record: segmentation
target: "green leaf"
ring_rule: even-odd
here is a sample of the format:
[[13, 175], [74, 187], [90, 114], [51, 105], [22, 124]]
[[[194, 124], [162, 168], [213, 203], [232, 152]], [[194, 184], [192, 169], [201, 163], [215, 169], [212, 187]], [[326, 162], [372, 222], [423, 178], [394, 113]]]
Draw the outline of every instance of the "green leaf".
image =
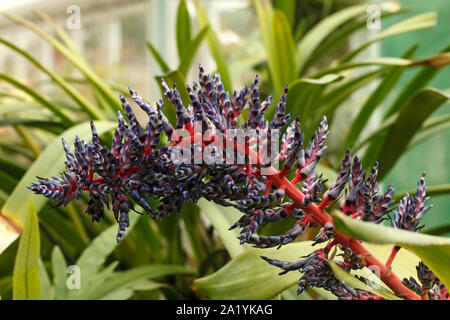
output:
[[4, 153], [0, 154], [0, 168], [5, 171], [5, 172], [18, 179], [20, 179], [25, 172], [25, 167], [21, 164], [17, 162], [17, 160], [11, 157]]
[[[328, 85], [341, 81], [344, 77], [343, 75], [335, 74], [328, 74], [316, 79], [305, 78], [303, 79], [297, 79], [289, 85], [289, 92], [286, 103], [286, 111], [295, 115], [299, 115], [301, 119], [308, 119], [313, 111], [315, 111], [314, 106], [316, 106], [318, 101], [321, 97], [321, 94]], [[270, 111], [272, 116], [275, 110], [273, 107]]]
[[308, 139], [312, 136], [314, 131], [318, 126], [323, 116], [326, 115], [330, 124], [332, 122], [334, 114], [339, 107], [345, 105], [342, 103], [351, 96], [354, 92], [375, 80], [383, 74], [385, 71], [382, 67], [381, 69], [365, 73], [361, 75], [337, 85], [333, 86], [331, 89], [323, 93], [318, 103], [318, 106], [309, 125], [308, 125], [305, 138]]
[[408, 146], [408, 149], [437, 134], [441, 132], [450, 128], [450, 114], [440, 116], [436, 116], [426, 120], [423, 124], [419, 132], [413, 139]]
[[293, 286], [292, 286], [281, 293], [281, 298], [284, 300], [313, 300], [313, 299], [309, 293], [308, 294], [307, 290], [303, 291], [300, 295], [297, 295], [297, 286], [295, 285]]
[[422, 130], [415, 136], [413, 138], [410, 142], [407, 147], [408, 150], [411, 149], [420, 144], [426, 140], [449, 129], [450, 129], [450, 120], [449, 122], [443, 123], [427, 130]]
[[13, 115], [16, 113], [39, 114], [50, 114], [39, 104], [33, 101], [24, 101], [22, 102], [13, 103], [13, 102], [7, 104], [3, 103], [0, 107], [0, 115], [4, 116], [7, 115]]
[[116, 110], [121, 110], [121, 105], [119, 101], [112, 90], [87, 64], [84, 59], [81, 58], [49, 34], [32, 22], [12, 14], [3, 12], [3, 16], [7, 19], [13, 22], [24, 26], [38, 35], [50, 44], [73, 64], [77, 68], [81, 71], [93, 86], [97, 88], [112, 107]]
[[193, 274], [193, 271], [185, 268], [186, 267], [175, 265], [161, 265], [155, 264], [145, 266], [137, 267], [127, 271], [114, 273], [111, 277], [105, 284], [89, 294], [80, 296], [79, 298], [88, 300], [101, 299], [114, 292], [122, 290], [125, 288], [129, 288], [136, 284], [139, 281], [143, 279], [153, 279], [169, 275], [180, 274], [188, 275], [189, 274]]
[[359, 221], [350, 218], [336, 211], [333, 216], [337, 230], [342, 232], [347, 235], [360, 240], [378, 244], [393, 244], [401, 246], [417, 255], [436, 275], [447, 287], [450, 285], [450, 270], [448, 266], [450, 263], [450, 238], [446, 238], [427, 235], [409, 231], [396, 229], [377, 224]]
[[131, 286], [131, 289], [135, 291], [149, 291], [156, 290], [160, 288], [166, 287], [166, 288], [170, 287], [170, 286], [164, 283], [154, 282], [156, 281], [148, 280], [144, 279], [137, 282]]
[[213, 274], [202, 278], [196, 279], [193, 284], [194, 290], [212, 299], [254, 300], [267, 299], [271, 299], [296, 283], [299, 278], [299, 272], [294, 272], [288, 273], [282, 276], [277, 275], [281, 270], [264, 261], [259, 257], [262, 255], [281, 260], [288, 260], [292, 259], [297, 260], [302, 256], [306, 255], [312, 252], [311, 242], [296, 242], [282, 247], [278, 250], [274, 248], [264, 249], [255, 249], [247, 250], [235, 257], [226, 265]]
[[61, 244], [67, 251], [77, 255], [84, 249], [88, 242], [83, 239], [80, 232], [77, 228], [72, 219], [68, 219], [69, 211], [70, 209], [55, 208], [52, 210], [42, 210], [39, 215], [40, 223], [41, 224], [52, 233], [54, 237], [58, 238]]
[[54, 291], [52, 285], [51, 285], [49, 277], [43, 262], [41, 258], [39, 256], [38, 260], [38, 264], [40, 280], [41, 294], [41, 299], [44, 300], [53, 300], [54, 295]]
[[295, 43], [298, 43], [303, 36], [304, 34], [307, 22], [307, 19], [301, 19], [298, 24], [294, 32], [294, 39]]
[[387, 133], [383, 132], [382, 131], [380, 135], [374, 135], [372, 140], [371, 142], [365, 151], [362, 161], [362, 167], [367, 168], [373, 166], [374, 163], [378, 160], [377, 156], [380, 152], [382, 144], [383, 141]]
[[102, 300], [126, 300], [132, 297], [134, 293], [132, 289], [129, 289], [128, 288], [124, 289], [115, 291], [110, 294], [108, 294], [101, 299]]
[[261, 42], [260, 30], [256, 29], [249, 34], [245, 39], [245, 40], [233, 54], [230, 58], [229, 69], [234, 78], [238, 79], [244, 74], [250, 72], [255, 69], [258, 65], [262, 64], [267, 63], [267, 53], [264, 49], [264, 43]]
[[[441, 184], [443, 185], [439, 185], [427, 186], [427, 196], [431, 196], [444, 195], [450, 193], [450, 184]], [[398, 193], [393, 196], [393, 199], [397, 200], [402, 199], [406, 192], [400, 192], [402, 193]], [[414, 194], [416, 193], [416, 189], [407, 191], [410, 194]]]
[[36, 143], [34, 138], [31, 134], [29, 128], [27, 128], [21, 125], [17, 125], [13, 127], [17, 133], [21, 138], [25, 147], [30, 149], [36, 156], [40, 156], [41, 150], [40, 146]]
[[[292, 289], [302, 275], [297, 272], [290, 272], [284, 275], [279, 275], [280, 269], [272, 266], [260, 258], [261, 255], [285, 261], [296, 261], [320, 247], [312, 247], [312, 241], [292, 243], [279, 249], [272, 248], [268, 249], [253, 249], [245, 251], [233, 259], [226, 265], [213, 274], [194, 281], [193, 288], [200, 293], [212, 299], [269, 299], [275, 297], [280, 293], [285, 294], [287, 288]], [[401, 250], [391, 266], [393, 271], [401, 278], [413, 276], [416, 272], [415, 267], [419, 260], [415, 255], [405, 250]], [[392, 249], [392, 245], [377, 245], [365, 244], [366, 248], [380, 260], [387, 259]], [[354, 271], [354, 273], [367, 279], [384, 290], [389, 289], [368, 268]], [[320, 294], [332, 299], [337, 299], [327, 291], [322, 292], [319, 288], [313, 288], [314, 291], [319, 290]], [[295, 290], [293, 295], [288, 294], [285, 298], [294, 298]]]
[[97, 291], [102, 289], [102, 288], [112, 276], [119, 262], [115, 261], [110, 264], [102, 271], [94, 275], [89, 283], [85, 286], [81, 288], [81, 292], [79, 292], [74, 296], [72, 298], [84, 300], [92, 300], [91, 296]]
[[437, 18], [435, 12], [428, 12], [406, 19], [395, 24], [383, 31], [378, 34], [372, 39], [368, 41], [342, 59], [341, 62], [347, 62], [352, 59], [362, 51], [374, 43], [378, 42], [386, 38], [399, 34], [422, 29], [429, 28], [436, 26]]
[[187, 8], [185, 0], [181, 0], [179, 4], [177, 12], [176, 27], [176, 38], [178, 53], [178, 55], [181, 59], [183, 52], [191, 41], [191, 32], [190, 17]]
[[295, 19], [296, 5], [296, 1], [294, 0], [293, 1], [289, 0], [288, 1], [282, 0], [275, 0], [275, 8], [283, 12], [286, 17], [289, 24], [290, 29], [294, 28]]
[[69, 95], [80, 107], [83, 110], [94, 120], [105, 119], [105, 117], [100, 110], [99, 110], [87, 99], [77, 90], [59, 75], [46, 68], [36, 59], [31, 55], [25, 51], [16, 46], [12, 43], [0, 37], [0, 43], [2, 43], [21, 55], [33, 64], [39, 69], [45, 73]]
[[158, 226], [158, 232], [161, 238], [163, 238], [166, 245], [170, 250], [165, 251], [165, 257], [164, 262], [172, 264], [183, 264], [186, 258], [182, 242], [180, 221], [181, 219], [179, 215], [169, 215], [169, 216], [162, 220], [156, 221]]
[[379, 177], [380, 179], [386, 175], [401, 155], [406, 149], [409, 142], [417, 131], [418, 131], [423, 123], [432, 113], [449, 99], [447, 95], [434, 89], [423, 89], [415, 95], [402, 107], [394, 124], [388, 130], [379, 150], [377, 158], [379, 162]]
[[297, 71], [300, 76], [305, 71], [304, 67], [308, 59], [312, 56], [314, 52], [324, 40], [326, 38], [341, 25], [354, 18], [365, 14], [368, 5], [364, 4], [365, 5], [356, 5], [339, 11], [331, 15], [324, 19], [308, 32], [298, 44], [297, 47]]
[[142, 237], [143, 241], [147, 244], [151, 253], [152, 258], [156, 261], [162, 261], [163, 246], [161, 242], [161, 238], [159, 233], [153, 220], [149, 219], [145, 216], [142, 216], [136, 227], [140, 230], [139, 233]]
[[27, 159], [31, 161], [32, 161], [36, 158], [34, 154], [31, 150], [25, 146], [20, 145], [16, 143], [12, 143], [5, 141], [1, 141], [0, 139], [0, 148], [1, 146], [3, 152], [14, 155], [15, 154], [19, 154], [23, 156]]
[[[416, 267], [420, 260], [416, 255], [407, 250], [400, 250], [397, 254], [395, 259], [391, 266], [392, 270], [400, 279], [413, 277], [417, 279]], [[389, 244], [383, 244], [385, 245], [378, 244], [364, 243], [364, 247], [380, 261], [387, 261], [392, 251], [393, 245]], [[383, 288], [387, 290], [390, 290], [388, 286], [381, 281], [374, 273], [367, 268], [353, 271], [355, 275], [361, 276], [371, 283], [374, 288]]]
[[41, 300], [41, 289], [38, 262], [40, 254], [40, 242], [39, 227], [37, 215], [33, 205], [31, 202], [27, 202], [28, 206], [28, 213], [26, 218], [23, 232], [20, 240], [15, 262], [13, 274], [13, 300]]
[[185, 227], [186, 232], [189, 240], [190, 247], [192, 250], [193, 255], [197, 263], [200, 264], [206, 258], [206, 253], [202, 239], [199, 234], [201, 225], [200, 224], [200, 211], [197, 205], [193, 203], [188, 203], [183, 207], [181, 214]]
[[2, 182], [0, 186], [0, 190], [1, 189], [9, 193], [11, 193], [14, 189], [18, 181], [19, 180], [13, 177], [3, 170], [1, 171], [0, 172], [0, 181]]
[[[65, 168], [65, 155], [61, 143], [61, 138], [64, 137], [68, 145], [72, 145], [77, 134], [82, 139], [88, 140], [91, 136], [91, 131], [89, 123], [83, 123], [69, 129], [63, 133], [46, 147], [45, 149], [27, 171], [15, 188], [6, 202], [1, 209], [0, 227], [9, 225], [3, 235], [3, 241], [0, 241], [0, 254], [13, 241], [19, 236], [27, 215], [27, 204], [32, 201], [38, 213], [48, 200], [44, 197], [34, 194], [26, 188], [34, 181], [36, 176], [51, 176]], [[114, 128], [117, 124], [111, 121], [97, 121], [95, 123], [98, 133], [101, 134]]]
[[0, 74], [0, 79], [12, 85], [18, 89], [22, 91], [28, 95], [48, 109], [56, 116], [60, 118], [65, 127], [70, 127], [75, 123], [68, 114], [62, 110], [52, 102], [36, 91], [31, 88], [26, 86], [12, 77], [5, 74]]
[[54, 134], [58, 134], [65, 129], [65, 125], [62, 123], [57, 121], [41, 120], [30, 118], [4, 118], [0, 120], [0, 127], [5, 126], [10, 126], [21, 125], [32, 128], [37, 128]]
[[[375, 91], [371, 94], [353, 122], [344, 144], [345, 148], [352, 147], [366, 125], [367, 122], [375, 110], [382, 102], [393, 88], [404, 71], [404, 67], [393, 67], [386, 75]], [[415, 45], [408, 50], [403, 56], [402, 58], [407, 59], [411, 58], [419, 46]], [[345, 152], [345, 151], [341, 152], [341, 157]]]
[[55, 33], [62, 41], [70, 51], [77, 55], [79, 58], [84, 60], [84, 58], [75, 45], [66, 31], [53, 20], [53, 18], [44, 12], [37, 10], [33, 10], [33, 14], [34, 13], [42, 19], [47, 22], [48, 25], [52, 28]]
[[291, 30], [287, 19], [283, 12], [277, 9], [274, 13], [272, 18], [273, 38], [273, 46], [277, 46], [270, 52], [273, 54], [274, 68], [272, 71], [273, 84], [275, 89], [275, 93], [277, 97], [281, 95], [284, 86], [295, 80], [296, 76], [295, 44]]
[[274, 41], [273, 30], [274, 32], [273, 23], [273, 8], [269, 0], [253, 0], [253, 4], [256, 10], [257, 15], [259, 23], [261, 36], [262, 36], [266, 53], [268, 67], [273, 83], [277, 84], [281, 83], [280, 78], [276, 78], [280, 75], [277, 72], [277, 62], [275, 59], [275, 51], [276, 49]]
[[284, 13], [278, 9], [274, 11], [269, 1], [264, 0], [260, 1], [253, 1], [257, 12], [261, 33], [266, 51], [268, 65], [271, 78], [275, 91], [276, 97], [280, 96], [284, 86], [295, 80], [296, 76], [295, 44], [292, 32], [287, 19]]
[[247, 246], [248, 245], [240, 245], [238, 240], [239, 234], [238, 229], [228, 230], [241, 216], [240, 212], [236, 209], [229, 207], [223, 207], [204, 199], [200, 199], [197, 204], [209, 220], [218, 234], [230, 256], [233, 258], [244, 252]]
[[[373, 141], [374, 140], [379, 140], [385, 135], [387, 130], [396, 120], [396, 116], [394, 115], [387, 119], [374, 130], [372, 132], [362, 139], [357, 141], [352, 149], [353, 153], [357, 151], [361, 148], [368, 143]], [[366, 151], [366, 157], [367, 155], [367, 151]], [[370, 163], [372, 162], [367, 162]]]
[[406, 59], [391, 57], [380, 57], [378, 58], [370, 59], [366, 60], [362, 60], [355, 62], [349, 62], [340, 64], [336, 66], [321, 70], [312, 76], [313, 78], [317, 78], [329, 73], [336, 73], [340, 72], [344, 70], [352, 69], [369, 66], [401, 66], [405, 67], [412, 66], [417, 66], [417, 61], [410, 60]]
[[[106, 259], [114, 250], [118, 245], [116, 240], [117, 230], [117, 225], [113, 225], [109, 227], [93, 240], [89, 246], [85, 249], [75, 264], [79, 266], [82, 273], [81, 282], [81, 289], [85, 290], [90, 282], [96, 276], [99, 269], [104, 263]], [[127, 229], [127, 233], [133, 229], [140, 216], [136, 214], [130, 214], [130, 225]], [[76, 296], [77, 292], [72, 294]]]
[[164, 59], [156, 48], [149, 42], [147, 42], [147, 45], [150, 51], [155, 59], [159, 65], [163, 73], [169, 72], [170, 69]]
[[225, 87], [225, 91], [232, 92], [231, 87], [231, 78], [228, 71], [227, 64], [224, 53], [217, 36], [211, 26], [206, 12], [203, 6], [199, 0], [194, 0], [197, 12], [197, 19], [199, 24], [201, 28], [208, 26], [209, 28], [206, 37], [209, 48], [217, 66], [217, 70]]
[[183, 50], [183, 51], [180, 56], [180, 64], [178, 68], [180, 72], [184, 77], [186, 76], [191, 64], [192, 60], [194, 57], [200, 45], [207, 33], [209, 28], [210, 27], [206, 26], [205, 27], [201, 29], [197, 35]]
[[58, 300], [65, 300], [67, 297], [67, 287], [66, 283], [67, 275], [67, 264], [61, 250], [58, 246], [54, 246], [51, 256], [52, 269], [53, 273], [53, 280], [55, 299]]
[[[312, 65], [317, 61], [324, 55], [330, 52], [335, 46], [344, 42], [348, 40], [349, 36], [353, 34], [354, 32], [363, 28], [367, 28], [367, 20], [365, 17], [361, 17], [361, 19], [357, 19], [353, 22], [346, 23], [345, 25], [336, 30], [328, 37], [323, 42], [314, 52], [313, 56], [310, 56], [305, 65], [304, 70], [307, 70], [308, 67]], [[381, 7], [382, 11], [381, 16], [382, 21], [386, 18], [403, 13], [408, 12], [410, 9], [399, 6], [397, 7], [389, 8], [389, 10], [385, 10], [386, 8]]]
[[367, 291], [378, 295], [388, 300], [403, 300], [395, 296], [382, 290], [378, 290], [373, 288], [369, 286], [352, 275], [339, 267], [337, 264], [330, 260], [328, 260], [328, 264], [329, 263], [337, 279], [353, 288]]
[[[450, 232], [450, 224], [445, 225], [432, 228], [426, 228], [424, 231], [423, 229], [423, 233], [433, 235], [440, 235], [445, 234]], [[450, 191], [450, 184], [448, 187], [449, 193]]]
[[[418, 72], [410, 81], [406, 87], [404, 87], [402, 91], [386, 113], [383, 119], [386, 119], [397, 112], [410, 98], [412, 96], [419, 90], [428, 84], [434, 76], [439, 72], [439, 69], [433, 68], [424, 68]], [[440, 52], [446, 52], [450, 50], [450, 45], [448, 45]]]
[[320, 109], [322, 110], [321, 114], [326, 114], [334, 112], [341, 104], [344, 101], [356, 91], [381, 76], [385, 71], [382, 67], [380, 69], [373, 71], [365, 73], [361, 75], [347, 80], [327, 91], [323, 96], [320, 101]]

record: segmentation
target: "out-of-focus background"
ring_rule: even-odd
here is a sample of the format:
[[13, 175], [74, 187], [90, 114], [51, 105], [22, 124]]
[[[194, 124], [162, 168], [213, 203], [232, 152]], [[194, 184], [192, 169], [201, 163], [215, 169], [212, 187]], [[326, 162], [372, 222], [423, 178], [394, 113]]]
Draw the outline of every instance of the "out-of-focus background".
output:
[[[427, 86], [449, 94], [450, 80], [448, 58], [437, 68], [434, 59], [423, 61], [450, 49], [450, 5], [448, 0], [401, 0], [397, 1], [329, 0], [185, 0], [181, 11], [180, 0], [46, 0], [0, 1], [0, 11], [21, 18], [0, 17], [0, 166], [0, 205], [3, 215], [23, 228], [24, 215], [18, 201], [29, 201], [29, 191], [16, 189], [32, 165], [57, 136], [72, 126], [98, 115], [96, 119], [113, 120], [118, 109], [113, 100], [128, 87], [134, 88], [153, 105], [162, 96], [158, 78], [164, 75], [172, 80], [190, 83], [196, 79], [200, 62], [208, 72], [219, 72], [224, 83], [237, 90], [250, 84], [256, 74], [260, 74], [262, 97], [273, 94], [278, 102], [281, 87], [288, 83], [297, 101], [288, 101], [288, 109], [303, 116], [302, 125], [310, 136], [323, 114], [328, 116], [331, 128], [328, 154], [320, 169], [328, 178], [332, 178], [347, 147], [362, 158], [365, 168], [369, 170], [376, 159], [384, 159], [390, 166], [382, 168], [381, 190], [392, 184], [398, 197], [414, 190], [423, 171], [427, 171], [427, 184], [435, 195], [431, 199], [434, 208], [424, 216], [425, 231], [442, 235], [449, 235], [450, 179], [450, 106], [447, 102], [435, 107], [436, 111], [419, 121], [420, 129], [413, 132], [405, 143], [408, 147], [397, 155], [390, 157], [389, 141], [383, 140], [394, 120], [386, 116], [389, 112], [417, 122], [414, 114], [401, 113], [403, 106], [428, 108], [427, 100], [414, 99]], [[241, 252], [227, 241], [235, 236], [223, 232], [240, 216], [236, 212], [228, 213], [228, 226], [213, 219], [226, 211], [202, 203], [187, 208], [184, 216], [172, 216], [162, 222], [141, 218], [133, 233], [113, 253], [121, 271], [152, 263], [184, 264], [199, 270], [198, 277], [213, 273]], [[94, 227], [83, 213], [87, 200], [82, 204], [56, 210], [41, 202], [38, 208], [42, 247], [41, 252], [45, 267], [49, 270], [53, 247], [60, 247], [66, 261], [73, 262], [98, 235], [113, 223], [112, 217]], [[182, 276], [172, 276], [160, 285], [148, 282], [105, 298], [199, 298], [203, 292], [192, 292]], [[6, 241], [0, 260], [0, 294], [7, 297], [11, 294], [11, 272], [18, 245], [17, 234]], [[58, 40], [90, 69], [85, 73], [59, 49], [39, 33], [38, 28]], [[88, 101], [80, 103], [42, 69], [53, 71]], [[75, 118], [68, 124], [51, 107], [56, 106]], [[407, 66], [389, 57], [411, 59], [421, 62], [419, 66]], [[284, 231], [288, 228], [282, 224], [278, 227], [261, 230], [268, 234]], [[190, 29], [187, 43], [180, 44], [186, 21]], [[370, 61], [366, 67], [355, 66], [358, 61]], [[48, 162], [46, 172], [56, 176]], [[108, 89], [98, 86], [96, 75]], [[182, 54], [193, 51], [189, 60]], [[184, 61], [188, 61], [186, 68], [179, 72]], [[394, 143], [402, 143], [407, 133]], [[72, 45], [63, 39], [69, 35]], [[99, 297], [89, 292], [88, 298]], [[34, 168], [33, 175], [42, 174]], [[200, 42], [193, 46], [197, 35]], [[30, 94], [29, 88], [40, 96]], [[33, 59], [41, 65], [29, 63]]]

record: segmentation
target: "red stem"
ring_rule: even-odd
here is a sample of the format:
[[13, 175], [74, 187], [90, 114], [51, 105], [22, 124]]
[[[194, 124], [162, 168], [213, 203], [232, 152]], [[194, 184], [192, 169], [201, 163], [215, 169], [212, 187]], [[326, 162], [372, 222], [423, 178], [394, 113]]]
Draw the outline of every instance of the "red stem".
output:
[[[377, 274], [384, 283], [395, 292], [397, 296], [410, 300], [421, 300], [421, 297], [403, 285], [401, 281], [392, 271], [389, 267], [387, 267], [366, 249], [358, 240], [345, 235], [336, 230], [335, 233], [335, 238], [337, 242], [345, 247], [351, 248], [353, 252], [363, 257], [364, 257], [367, 266], [373, 266], [377, 268], [370, 268], [375, 274], [375, 270], [377, 270], [379, 274]], [[283, 186], [286, 193], [292, 200], [296, 206], [311, 214], [314, 219], [323, 226], [327, 223], [331, 223], [334, 224], [332, 217], [325, 211], [312, 202], [306, 209], [301, 205], [304, 194], [284, 176], [280, 176], [279, 172], [271, 166], [268, 171], [267, 177], [271, 183], [279, 187]], [[258, 155], [253, 150], [249, 150], [249, 156], [259, 159]]]
[[401, 248], [402, 247], [396, 246], [394, 246], [388, 259], [385, 264], [387, 266], [385, 267], [390, 267], [395, 257]]

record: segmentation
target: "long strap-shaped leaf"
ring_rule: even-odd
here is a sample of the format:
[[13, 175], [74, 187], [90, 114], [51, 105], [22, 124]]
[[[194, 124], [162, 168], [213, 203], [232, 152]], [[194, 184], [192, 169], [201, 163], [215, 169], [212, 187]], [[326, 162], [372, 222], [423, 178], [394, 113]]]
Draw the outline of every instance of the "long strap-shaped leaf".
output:
[[[423, 68], [412, 78], [406, 87], [405, 87], [389, 109], [384, 116], [384, 119], [386, 119], [398, 111], [405, 102], [414, 94], [420, 89], [426, 86], [431, 80], [440, 70], [437, 68]], [[450, 60], [448, 57], [442, 61], [442, 54], [450, 50], [450, 45], [446, 45], [446, 46], [442, 51], [441, 49], [441, 54], [430, 58], [429, 61], [434, 59], [439, 61], [439, 63], [443, 63], [440, 67], [450, 64]], [[427, 63], [423, 63], [423, 65], [427, 66]]]
[[295, 80], [296, 76], [296, 56], [294, 38], [286, 15], [279, 9], [274, 10], [268, 0], [255, 0], [254, 3], [258, 17], [261, 32], [266, 50], [268, 65], [271, 78], [276, 96], [280, 96], [284, 86]]
[[411, 98], [401, 109], [395, 123], [391, 126], [382, 142], [377, 158], [379, 162], [379, 178], [384, 177], [407, 147], [409, 142], [422, 125], [425, 120], [438, 108], [447, 101], [450, 97], [447, 95], [434, 89], [424, 89]]
[[368, 5], [364, 4], [365, 5], [358, 5], [347, 8], [329, 16], [323, 20], [307, 33], [297, 46], [297, 60], [298, 76], [303, 73], [306, 62], [323, 40], [341, 25], [346, 22], [365, 13]]
[[[286, 111], [295, 114], [299, 114], [301, 119], [307, 120], [311, 118], [312, 113], [318, 111], [317, 107], [323, 91], [327, 86], [345, 79], [343, 75], [335, 74], [328, 74], [318, 79], [311, 79], [307, 78], [303, 79], [298, 79], [289, 84], [289, 95], [287, 96]], [[270, 118], [274, 114], [275, 110], [271, 109], [268, 114]]]
[[159, 52], [153, 45], [151, 42], [147, 42], [147, 46], [150, 52], [153, 56], [156, 61], [159, 65], [161, 69], [162, 73], [163, 71], [164, 73], [169, 72], [170, 69], [167, 63]]
[[185, 78], [186, 76], [192, 61], [199, 47], [205, 36], [206, 36], [209, 29], [209, 26], [204, 26], [199, 32], [192, 41], [187, 44], [183, 50], [183, 51], [180, 56], [180, 63], [178, 69]]
[[[334, 46], [338, 45], [347, 39], [351, 35], [358, 30], [362, 29], [367, 27], [367, 21], [366, 17], [362, 17], [358, 21], [348, 23], [337, 30], [331, 35], [315, 50], [313, 55], [308, 59], [303, 70], [307, 71], [307, 68], [312, 65], [317, 61], [324, 55], [331, 51]], [[382, 22], [386, 18], [407, 12], [411, 9], [407, 8], [398, 7], [390, 8], [389, 11], [384, 11], [382, 6], [381, 8], [382, 10], [380, 18]]]
[[136, 281], [144, 279], [154, 279], [168, 275], [181, 274], [192, 274], [193, 271], [185, 268], [185, 267], [177, 265], [168, 265], [170, 264], [162, 265], [155, 264], [153, 265], [142, 266], [126, 271], [113, 273], [109, 280], [100, 287], [95, 290], [92, 290], [83, 294], [76, 298], [86, 300], [101, 299], [116, 291], [132, 286]]
[[22, 91], [28, 95], [48, 109], [56, 116], [61, 119], [62, 122], [66, 128], [71, 126], [75, 124], [71, 117], [59, 107], [39, 93], [33, 89], [23, 84], [17, 80], [10, 76], [5, 74], [0, 74], [0, 79], [12, 85], [18, 89]]
[[176, 26], [176, 41], [177, 45], [178, 55], [180, 57], [182, 56], [183, 52], [187, 46], [191, 41], [191, 27], [190, 18], [186, 3], [184, 0], [181, 0], [178, 7], [177, 11]]
[[40, 255], [40, 242], [38, 218], [36, 212], [32, 203], [27, 202], [28, 208], [28, 214], [25, 221], [24, 231], [20, 240], [13, 273], [13, 300], [37, 300], [41, 299], [41, 292], [39, 271], [38, 264], [38, 259]]
[[[346, 149], [353, 146], [364, 128], [370, 117], [375, 110], [381, 103], [395, 85], [405, 69], [404, 67], [393, 67], [384, 78], [375, 91], [371, 94], [353, 122], [344, 144]], [[412, 57], [418, 46], [416, 45], [411, 48], [404, 54], [403, 58], [408, 59]], [[341, 152], [341, 157], [345, 152], [345, 150]]]
[[232, 230], [228, 230], [231, 225], [240, 217], [239, 211], [231, 207], [222, 207], [204, 199], [198, 201], [198, 205], [202, 211], [208, 218], [211, 222], [222, 241], [226, 249], [232, 258], [233, 258], [244, 252], [248, 245], [240, 245], [237, 240], [239, 233], [236, 229]]
[[[83, 273], [81, 280], [81, 290], [87, 290], [88, 285], [96, 276], [100, 268], [104, 263], [106, 259], [114, 250], [118, 245], [115, 236], [117, 232], [117, 227], [114, 224], [105, 230], [91, 242], [91, 243], [83, 252], [75, 264], [79, 266]], [[130, 231], [135, 227], [140, 215], [134, 214], [130, 216], [130, 228], [126, 231]], [[80, 294], [77, 292], [70, 292], [69, 297], [75, 297]]]
[[199, 0], [194, 0], [197, 12], [197, 19], [201, 28], [208, 26], [209, 28], [206, 37], [207, 42], [213, 56], [215, 60], [217, 66], [217, 70], [220, 75], [226, 91], [232, 92], [231, 87], [231, 78], [227, 67], [227, 63], [225, 58], [223, 49], [222, 49], [218, 38], [216, 34], [212, 28], [207, 16], [205, 9], [202, 4]]
[[50, 44], [64, 56], [77, 68], [83, 73], [86, 77], [102, 94], [111, 106], [116, 110], [120, 110], [121, 108], [120, 104], [115, 96], [113, 92], [103, 80], [98, 76], [95, 73], [86, 63], [75, 54], [71, 52], [68, 48], [47, 33], [42, 29], [30, 21], [15, 15], [7, 13], [3, 13], [3, 16], [9, 20], [22, 25], [34, 32]]
[[276, 8], [272, 17], [273, 38], [272, 42], [275, 65], [276, 71], [278, 74], [278, 82], [273, 81], [276, 96], [279, 97], [285, 85], [292, 82], [296, 79], [296, 55], [294, 38], [290, 29], [288, 21], [284, 13]]
[[376, 244], [395, 244], [403, 247], [415, 253], [434, 273], [447, 287], [450, 285], [450, 270], [448, 266], [450, 263], [450, 238], [439, 237], [422, 234], [414, 232], [396, 229], [372, 223], [359, 221], [350, 218], [340, 213], [335, 213], [334, 216], [335, 225], [338, 230], [348, 235], [360, 240]]
[[427, 12], [429, 13], [420, 14], [410, 18], [404, 20], [388, 28], [374, 37], [374, 38], [368, 41], [342, 59], [341, 62], [348, 62], [369, 46], [373, 44], [391, 36], [403, 33], [429, 28], [436, 26], [437, 18], [435, 12]]
[[47, 14], [46, 13], [39, 10], [33, 10], [34, 13], [42, 19], [47, 22], [50, 27], [52, 28], [55, 33], [71, 52], [77, 55], [77, 57], [86, 63], [86, 61], [84, 57], [80, 52], [71, 39], [68, 33], [55, 22], [52, 17]]
[[46, 74], [67, 93], [80, 107], [83, 110], [94, 120], [98, 120], [105, 119], [104, 115], [88, 100], [77, 90], [65, 80], [60, 76], [47, 68], [45, 68], [42, 64], [29, 54], [25, 51], [16, 46], [12, 43], [0, 37], [0, 43], [2, 43], [21, 55], [29, 61]]

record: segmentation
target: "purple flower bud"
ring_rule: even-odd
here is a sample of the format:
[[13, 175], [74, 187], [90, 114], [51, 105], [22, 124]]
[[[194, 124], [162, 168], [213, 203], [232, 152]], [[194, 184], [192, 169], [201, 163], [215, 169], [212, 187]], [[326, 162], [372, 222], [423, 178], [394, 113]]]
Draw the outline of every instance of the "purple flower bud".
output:
[[391, 223], [394, 228], [404, 229], [416, 232], [420, 231], [424, 226], [419, 226], [423, 214], [427, 212], [431, 207], [431, 205], [425, 206], [429, 198], [426, 195], [425, 176], [424, 172], [420, 180], [419, 179], [416, 195], [413, 197], [406, 193], [402, 200], [400, 202], [398, 208], [394, 211], [394, 215], [393, 219]]

